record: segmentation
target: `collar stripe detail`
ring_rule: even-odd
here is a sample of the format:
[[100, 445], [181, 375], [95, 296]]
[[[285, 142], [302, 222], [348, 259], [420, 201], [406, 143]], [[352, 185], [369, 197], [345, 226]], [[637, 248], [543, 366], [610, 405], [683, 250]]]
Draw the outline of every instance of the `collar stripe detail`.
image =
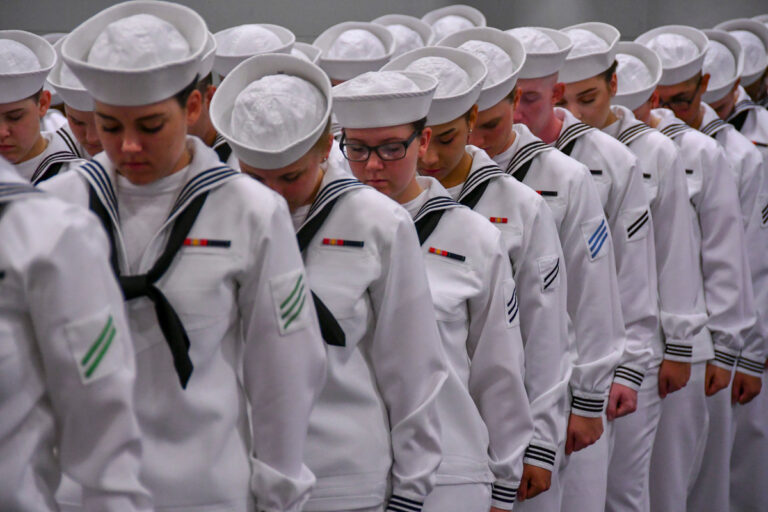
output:
[[433, 211], [445, 210], [463, 206], [447, 197], [440, 196], [438, 197], [434, 197], [426, 201], [414, 217], [413, 222], [415, 223], [427, 214]]
[[616, 139], [626, 145], [628, 145], [632, 142], [646, 133], [654, 131], [654, 129], [644, 123], [638, 123], [628, 128], [621, 133]]
[[459, 202], [477, 187], [487, 181], [503, 176], [504, 172], [496, 165], [488, 165], [478, 169], [473, 172], [471, 172], [464, 184], [458, 198]]
[[554, 147], [561, 150], [573, 140], [594, 129], [594, 128], [584, 123], [579, 122], [570, 126], [563, 131], [555, 142]]
[[522, 165], [531, 160], [543, 152], [554, 149], [542, 141], [536, 140], [520, 148], [512, 157], [507, 167], [507, 173], [514, 174]]

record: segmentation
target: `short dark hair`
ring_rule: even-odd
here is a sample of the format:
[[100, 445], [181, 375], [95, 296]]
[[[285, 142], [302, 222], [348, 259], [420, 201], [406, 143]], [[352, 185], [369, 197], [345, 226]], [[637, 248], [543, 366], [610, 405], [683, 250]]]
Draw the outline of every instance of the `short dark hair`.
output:
[[188, 84], [185, 88], [180, 91], [173, 96], [182, 108], [186, 108], [187, 101], [192, 92], [197, 88], [198, 79], [196, 75], [194, 80]]
[[515, 85], [510, 93], [504, 98], [511, 102], [515, 102], [514, 101], [518, 88], [516, 83]]
[[616, 72], [618, 64], [617, 60], [614, 60], [610, 67], [604, 72], [603, 72], [601, 76], [608, 84], [611, 81], [613, 76]]
[[427, 118], [425, 117], [421, 119], [410, 123], [411, 125], [414, 129], [416, 133], [421, 134], [424, 130], [426, 126], [427, 122]]
[[208, 73], [207, 75], [197, 81], [196, 85], [196, 89], [203, 95], [207, 92], [207, 88], [213, 84], [213, 80], [212, 73]]
[[27, 99], [31, 99], [34, 103], [39, 103], [43, 89], [42, 87], [41, 89], [36, 92], [28, 97]]

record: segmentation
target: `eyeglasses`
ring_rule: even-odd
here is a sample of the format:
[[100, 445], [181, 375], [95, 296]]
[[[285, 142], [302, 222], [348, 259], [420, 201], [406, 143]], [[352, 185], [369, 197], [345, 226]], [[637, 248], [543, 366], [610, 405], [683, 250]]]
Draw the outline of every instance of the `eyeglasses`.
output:
[[390, 142], [376, 146], [369, 146], [358, 143], [349, 143], [345, 142], [345, 135], [343, 135], [340, 144], [341, 151], [347, 160], [355, 162], [362, 162], [366, 161], [370, 158], [371, 152], [375, 152], [382, 161], [394, 161], [402, 159], [406, 156], [407, 150], [410, 145], [420, 133], [415, 131], [406, 141]]
[[680, 97], [677, 95], [669, 101], [665, 101], [660, 99], [660, 107], [669, 108], [673, 110], [677, 109], [684, 110], [689, 108], [695, 99], [701, 87], [702, 83], [702, 77], [700, 77], [694, 90], [688, 97]]

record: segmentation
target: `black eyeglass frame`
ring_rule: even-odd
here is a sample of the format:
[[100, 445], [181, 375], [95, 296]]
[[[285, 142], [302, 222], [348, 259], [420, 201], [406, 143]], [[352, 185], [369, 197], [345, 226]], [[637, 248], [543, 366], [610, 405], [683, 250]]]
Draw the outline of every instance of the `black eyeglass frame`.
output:
[[685, 99], [679, 99], [668, 101], [664, 101], [659, 98], [659, 108], [669, 108], [674, 110], [673, 104], [674, 105], [680, 108], [689, 108], [695, 99], [700, 90], [702, 83], [704, 77], [700, 76], [696, 86], [689, 98]]
[[[375, 146], [368, 146], [360, 143], [348, 144], [345, 142], [347, 134], [343, 133], [339, 144], [342, 154], [348, 161], [357, 162], [364, 162], [368, 160], [372, 152], [375, 152], [382, 161], [396, 161], [405, 158], [408, 148], [421, 133], [420, 131], [415, 130], [407, 140], [401, 141], [389, 142]], [[379, 149], [385, 146], [390, 146], [392, 145], [402, 145], [403, 149], [403, 155], [396, 158], [387, 158], [382, 155]], [[350, 159], [345, 150], [347, 145], [352, 145], [365, 148], [367, 151], [365, 158], [359, 159]]]

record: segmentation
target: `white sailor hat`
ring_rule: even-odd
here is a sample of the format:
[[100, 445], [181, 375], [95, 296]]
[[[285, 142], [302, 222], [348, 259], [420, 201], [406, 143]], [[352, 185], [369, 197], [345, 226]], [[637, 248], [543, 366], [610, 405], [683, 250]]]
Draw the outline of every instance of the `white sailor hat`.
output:
[[467, 5], [460, 4], [456, 4], [430, 11], [422, 17], [422, 20], [431, 26], [434, 32], [436, 42], [455, 32], [475, 27], [484, 27], [487, 25], [485, 17], [482, 12], [475, 8]]
[[211, 72], [213, 67], [217, 49], [216, 39], [212, 33], [208, 32], [202, 56], [200, 60], [198, 74], [198, 80], [199, 80], [207, 76]]
[[526, 60], [525, 50], [521, 42], [512, 35], [492, 27], [478, 27], [454, 33], [439, 41], [437, 45], [457, 48], [467, 51], [480, 58], [486, 65], [488, 73], [479, 98], [477, 102], [479, 110], [484, 111], [494, 106], [507, 97], [514, 88], [519, 74]]
[[662, 67], [660, 59], [656, 53], [645, 46], [638, 43], [622, 41], [618, 43], [616, 49], [617, 73], [617, 91], [612, 100], [613, 104], [624, 106], [630, 110], [635, 110], [646, 102], [652, 95], [662, 75]]
[[655, 28], [637, 37], [635, 41], [655, 51], [659, 56], [662, 63], [663, 72], [659, 85], [676, 85], [693, 77], [701, 71], [708, 40], [706, 35], [702, 31], [692, 27], [679, 25], [668, 25]]
[[53, 45], [59, 57], [54, 67], [48, 75], [47, 81], [52, 87], [56, 89], [64, 104], [77, 110], [89, 112], [94, 110], [94, 104], [93, 99], [86, 89], [60, 57], [61, 47], [65, 39], [61, 39]]
[[394, 52], [395, 44], [394, 39], [390, 31], [382, 25], [368, 22], [345, 22], [333, 26], [327, 29], [316, 38], [312, 44], [322, 50], [318, 63], [331, 79], [338, 80], [348, 80], [363, 73], [377, 70], [389, 60]]
[[224, 77], [241, 62], [252, 56], [265, 53], [281, 53], [290, 54], [296, 38], [291, 31], [281, 26], [268, 24], [246, 24], [229, 28], [213, 34], [217, 44], [216, 54], [213, 66], [214, 71]]
[[14, 30], [2, 30], [0, 34], [0, 103], [9, 103], [28, 98], [43, 89], [47, 76], [53, 67], [57, 59], [56, 53], [51, 44], [41, 37], [24, 31]]
[[756, 21], [760, 22], [768, 26], [768, 14], [764, 14], [762, 15], [754, 16], [752, 19]]
[[487, 69], [482, 59], [464, 50], [442, 47], [427, 47], [411, 51], [396, 58], [382, 68], [382, 71], [411, 71], [423, 73], [432, 76], [438, 80], [438, 86], [433, 98], [427, 117], [427, 125], [432, 126], [450, 122], [464, 115], [478, 100], [487, 75]]
[[[204, 20], [192, 9], [175, 3], [160, 1], [133, 0], [112, 6], [98, 13], [80, 25], [65, 39], [61, 49], [62, 58], [95, 99], [108, 104], [123, 106], [147, 105], [170, 98], [193, 82], [198, 74], [208, 34]], [[141, 46], [134, 44], [139, 37], [144, 42]]]
[[324, 133], [331, 113], [331, 84], [325, 73], [317, 66], [301, 58], [285, 54], [262, 54], [247, 59], [233, 69], [220, 84], [211, 103], [211, 120], [216, 130], [228, 141], [237, 157], [247, 164], [260, 169], [278, 169], [291, 164], [306, 154]]
[[567, 56], [559, 74], [559, 81], [566, 83], [573, 83], [593, 77], [608, 70], [615, 61], [616, 47], [620, 37], [619, 31], [614, 27], [605, 23], [595, 22], [588, 22], [564, 28], [561, 31], [568, 35], [573, 43], [573, 47]]
[[[43, 88], [51, 93], [51, 105], [59, 105], [63, 103], [63, 99], [57, 92], [55, 88], [47, 79]], [[62, 38], [68, 34], [64, 32], [56, 32], [52, 33], [44, 34], [41, 37], [47, 41], [55, 47], [55, 43], [62, 39]], [[57, 50], [57, 59], [61, 59], [61, 57]]]
[[433, 44], [435, 35], [431, 26], [425, 22], [415, 17], [406, 15], [396, 14], [390, 14], [376, 18], [371, 22], [386, 26], [393, 35], [395, 42], [395, 50], [393, 56], [398, 56], [412, 50]]
[[[749, 86], [761, 77], [768, 66], [768, 26], [756, 19], [735, 19], [718, 24], [714, 29], [726, 30], [739, 41], [744, 50], [744, 66], [741, 77], [742, 85]], [[768, 23], [768, 15], [765, 22]]]
[[434, 94], [438, 86], [437, 79], [423, 73], [404, 71], [376, 71], [362, 74], [333, 88], [333, 111], [341, 127], [356, 129], [391, 127], [411, 123], [427, 117]]
[[291, 55], [304, 59], [314, 64], [316, 64], [319, 59], [321, 51], [317, 47], [307, 43], [299, 42], [295, 42], [291, 51]]
[[538, 27], [520, 27], [508, 30], [505, 32], [515, 37], [522, 43], [526, 53], [525, 62], [518, 76], [521, 79], [531, 79], [549, 76], [559, 71], [563, 65], [568, 54], [571, 50], [573, 45], [571, 39], [565, 34], [554, 29]]
[[742, 73], [744, 60], [744, 52], [742, 46], [736, 38], [724, 30], [708, 29], [702, 30], [709, 39], [702, 69], [702, 73], [710, 75], [708, 86], [701, 99], [707, 103], [713, 103], [721, 99], [731, 90]]

